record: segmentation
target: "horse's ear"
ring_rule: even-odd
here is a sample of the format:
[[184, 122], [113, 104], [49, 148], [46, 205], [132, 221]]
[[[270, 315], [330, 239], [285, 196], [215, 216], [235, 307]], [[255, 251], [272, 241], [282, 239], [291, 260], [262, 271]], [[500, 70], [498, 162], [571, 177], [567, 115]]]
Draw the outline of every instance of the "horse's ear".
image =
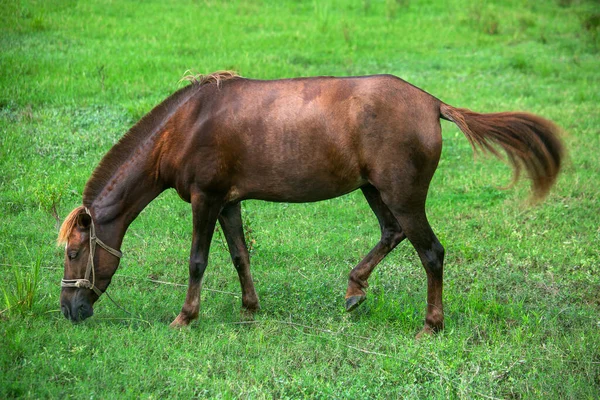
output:
[[90, 226], [92, 222], [91, 216], [85, 212], [82, 212], [78, 215], [77, 220], [77, 225], [78, 229], [83, 230], [89, 230]]

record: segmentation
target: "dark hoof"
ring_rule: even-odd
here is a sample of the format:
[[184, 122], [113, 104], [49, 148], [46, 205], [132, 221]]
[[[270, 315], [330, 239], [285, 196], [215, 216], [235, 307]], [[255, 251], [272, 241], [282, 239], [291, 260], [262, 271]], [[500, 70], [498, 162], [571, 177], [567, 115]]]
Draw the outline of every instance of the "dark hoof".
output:
[[416, 336], [416, 340], [421, 340], [427, 338], [433, 337], [435, 333], [435, 332], [431, 327], [427, 326], [425, 326]]
[[431, 326], [426, 324], [422, 330], [416, 335], [416, 339], [418, 340], [430, 337], [432, 337], [436, 334], [442, 331], [444, 327], [443, 322], [435, 326]]
[[259, 303], [256, 303], [249, 306], [243, 305], [243, 303], [241, 308], [244, 312], [251, 313], [257, 313], [260, 311], [260, 307]]
[[350, 312], [356, 309], [360, 304], [366, 300], [366, 296], [364, 295], [356, 295], [350, 297], [346, 299], [346, 312]]
[[240, 315], [243, 321], [253, 321], [255, 315], [258, 311], [258, 309], [250, 309], [242, 307], [240, 311]]

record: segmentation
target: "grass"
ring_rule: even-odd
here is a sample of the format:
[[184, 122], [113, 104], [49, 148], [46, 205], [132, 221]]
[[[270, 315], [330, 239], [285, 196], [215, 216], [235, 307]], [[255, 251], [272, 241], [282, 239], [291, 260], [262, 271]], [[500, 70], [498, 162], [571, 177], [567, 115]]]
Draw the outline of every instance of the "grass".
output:
[[[2, 1], [0, 18], [0, 287], [14, 305], [20, 283], [40, 281], [22, 293], [34, 293], [29, 307], [0, 313], [0, 398], [92, 397], [97, 398], [553, 398], [591, 399], [600, 397], [600, 204], [598, 151], [600, 147], [598, 10], [596, 1], [568, 0], [437, 1], [225, 2], [190, 0], [167, 5], [161, 2]], [[239, 284], [220, 231], [215, 234], [203, 292], [200, 320], [185, 330], [167, 328], [184, 301], [191, 228], [190, 207], [168, 191], [142, 212], [125, 237], [123, 261], [109, 292], [135, 315], [130, 317], [103, 298], [97, 305], [95, 317], [75, 326], [63, 319], [58, 306], [63, 253], [54, 245], [58, 219], [80, 204], [82, 188], [102, 156], [132, 124], [175, 89], [187, 69], [203, 72], [232, 68], [245, 76], [265, 79], [295, 76], [394, 73], [452, 104], [484, 112], [519, 109], [534, 112], [554, 120], [565, 129], [569, 158], [557, 185], [544, 204], [528, 207], [526, 182], [506, 191], [497, 188], [510, 182], [510, 169], [494, 160], [474, 160], [468, 142], [452, 123], [445, 123], [442, 160], [431, 186], [428, 204], [429, 220], [446, 249], [445, 277], [446, 331], [419, 343], [413, 339], [423, 323], [426, 286], [424, 272], [410, 244], [404, 242], [373, 272], [366, 302], [353, 314], [344, 313], [343, 300], [348, 272], [378, 240], [377, 222], [359, 192], [317, 204], [274, 204], [248, 200], [243, 206], [255, 280], [263, 309], [252, 319], [240, 314]]]
[[8, 283], [2, 290], [5, 308], [0, 311], [0, 315], [7, 313], [7, 315], [14, 313], [18, 313], [23, 314], [29, 312], [32, 308], [36, 298], [36, 294], [40, 279], [41, 263], [41, 258], [35, 260], [30, 272], [19, 268], [13, 268], [13, 280]]

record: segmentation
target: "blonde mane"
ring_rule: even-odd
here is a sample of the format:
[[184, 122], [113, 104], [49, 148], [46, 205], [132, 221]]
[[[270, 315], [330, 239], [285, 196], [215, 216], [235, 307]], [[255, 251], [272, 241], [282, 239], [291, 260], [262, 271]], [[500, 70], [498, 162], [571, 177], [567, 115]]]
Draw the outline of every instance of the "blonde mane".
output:
[[72, 211], [65, 219], [63, 223], [60, 228], [57, 240], [57, 244], [60, 246], [66, 244], [71, 233], [73, 229], [77, 223], [77, 218], [81, 212], [83, 212], [85, 208], [84, 206], [79, 206]]
[[194, 74], [191, 70], [187, 70], [182, 77], [179, 82], [187, 81], [200, 85], [214, 83], [219, 87], [221, 86], [221, 82], [224, 81], [240, 77], [241, 76], [234, 71], [217, 71], [207, 75], [201, 74]]

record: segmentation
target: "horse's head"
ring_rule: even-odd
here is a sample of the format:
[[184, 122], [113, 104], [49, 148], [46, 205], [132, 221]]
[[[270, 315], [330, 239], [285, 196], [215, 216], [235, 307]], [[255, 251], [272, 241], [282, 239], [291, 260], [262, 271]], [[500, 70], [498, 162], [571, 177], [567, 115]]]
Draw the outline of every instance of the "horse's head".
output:
[[[96, 237], [96, 228], [89, 210], [82, 206], [72, 211], [65, 220], [60, 230], [58, 242], [65, 245], [65, 260], [64, 275], [61, 285], [62, 289], [60, 299], [61, 309], [65, 317], [74, 322], [81, 321], [93, 315], [93, 304], [107, 288], [118, 265], [118, 260], [121, 256], [120, 251], [113, 249]], [[106, 251], [96, 252], [98, 246]]]

